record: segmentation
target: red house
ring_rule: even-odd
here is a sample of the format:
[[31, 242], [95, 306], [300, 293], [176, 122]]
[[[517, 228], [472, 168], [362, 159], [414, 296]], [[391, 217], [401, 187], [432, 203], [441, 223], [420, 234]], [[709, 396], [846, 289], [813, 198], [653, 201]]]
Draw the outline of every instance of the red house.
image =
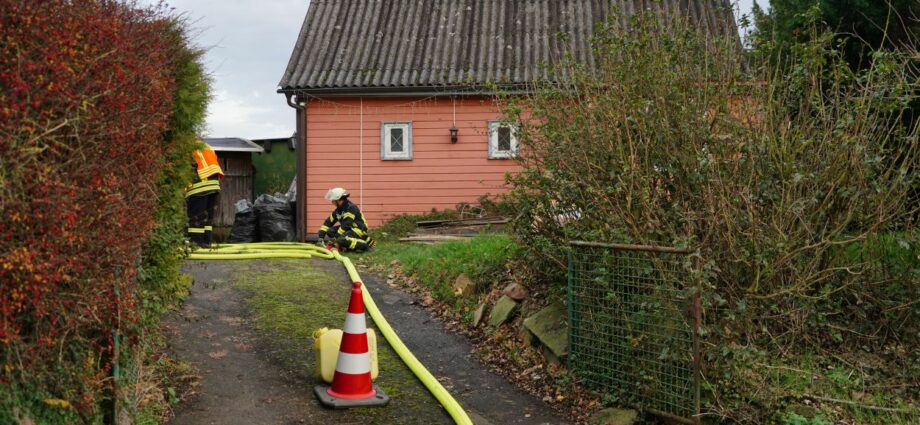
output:
[[504, 193], [504, 174], [518, 170], [514, 157], [517, 147], [512, 124], [501, 124], [491, 88], [498, 87], [507, 92], [526, 91], [530, 82], [551, 79], [546, 67], [568, 52], [579, 60], [591, 64], [590, 43], [596, 25], [614, 16], [625, 25], [628, 16], [641, 10], [680, 14], [713, 35], [737, 34], [729, 0], [312, 0], [278, 92], [285, 94], [289, 105], [297, 110], [298, 158], [298, 231], [301, 238], [313, 232], [333, 208], [322, 198], [328, 188], [342, 186], [349, 190], [372, 227], [399, 213], [416, 213], [452, 207], [461, 202], [475, 203], [480, 195]]

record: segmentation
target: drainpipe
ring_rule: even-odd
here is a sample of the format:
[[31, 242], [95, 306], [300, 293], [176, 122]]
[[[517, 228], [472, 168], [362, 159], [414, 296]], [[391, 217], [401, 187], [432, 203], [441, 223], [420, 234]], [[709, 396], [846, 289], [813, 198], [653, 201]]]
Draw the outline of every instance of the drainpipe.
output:
[[296, 228], [297, 240], [301, 242], [306, 242], [306, 233], [304, 228], [306, 217], [307, 207], [305, 194], [307, 185], [306, 164], [307, 157], [306, 140], [306, 116], [307, 110], [305, 102], [291, 93], [285, 93], [287, 104], [296, 110], [296, 148], [295, 152], [296, 156], [296, 203], [297, 207], [296, 216]]

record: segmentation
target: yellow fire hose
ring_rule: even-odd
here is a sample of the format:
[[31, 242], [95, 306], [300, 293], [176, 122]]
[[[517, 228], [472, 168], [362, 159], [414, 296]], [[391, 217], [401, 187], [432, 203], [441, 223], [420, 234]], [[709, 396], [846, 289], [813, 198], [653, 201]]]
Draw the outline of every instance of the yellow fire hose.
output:
[[343, 264], [352, 282], [362, 282], [361, 287], [366, 310], [380, 331], [402, 360], [440, 403], [457, 424], [464, 425], [474, 424], [460, 405], [450, 394], [411, 352], [401, 340], [379, 310], [370, 294], [349, 258], [334, 250], [331, 251], [316, 245], [292, 242], [275, 242], [268, 243], [224, 244], [216, 248], [194, 251], [189, 255], [189, 259], [202, 260], [224, 260], [282, 258], [316, 258], [334, 259]]

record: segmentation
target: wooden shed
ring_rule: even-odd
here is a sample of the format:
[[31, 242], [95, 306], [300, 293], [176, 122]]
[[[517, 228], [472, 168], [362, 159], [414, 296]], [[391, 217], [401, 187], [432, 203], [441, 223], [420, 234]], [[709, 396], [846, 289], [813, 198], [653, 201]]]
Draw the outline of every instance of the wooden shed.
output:
[[254, 169], [252, 161], [252, 154], [263, 152], [263, 148], [249, 140], [240, 138], [204, 138], [204, 142], [211, 146], [216, 153], [225, 176], [221, 184], [221, 192], [218, 205], [215, 212], [214, 227], [231, 227], [234, 221], [235, 213], [234, 204], [243, 198], [253, 202], [254, 194], [253, 187]]

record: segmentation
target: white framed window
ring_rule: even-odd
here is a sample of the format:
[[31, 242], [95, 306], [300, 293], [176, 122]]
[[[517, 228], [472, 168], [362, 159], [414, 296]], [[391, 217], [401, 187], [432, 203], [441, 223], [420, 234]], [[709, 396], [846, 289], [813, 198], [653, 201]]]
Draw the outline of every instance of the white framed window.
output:
[[383, 122], [381, 128], [381, 160], [412, 160], [412, 135], [411, 122]]
[[488, 159], [506, 159], [515, 157], [518, 149], [518, 142], [515, 135], [517, 128], [515, 125], [499, 121], [488, 121], [489, 133], [489, 148]]

